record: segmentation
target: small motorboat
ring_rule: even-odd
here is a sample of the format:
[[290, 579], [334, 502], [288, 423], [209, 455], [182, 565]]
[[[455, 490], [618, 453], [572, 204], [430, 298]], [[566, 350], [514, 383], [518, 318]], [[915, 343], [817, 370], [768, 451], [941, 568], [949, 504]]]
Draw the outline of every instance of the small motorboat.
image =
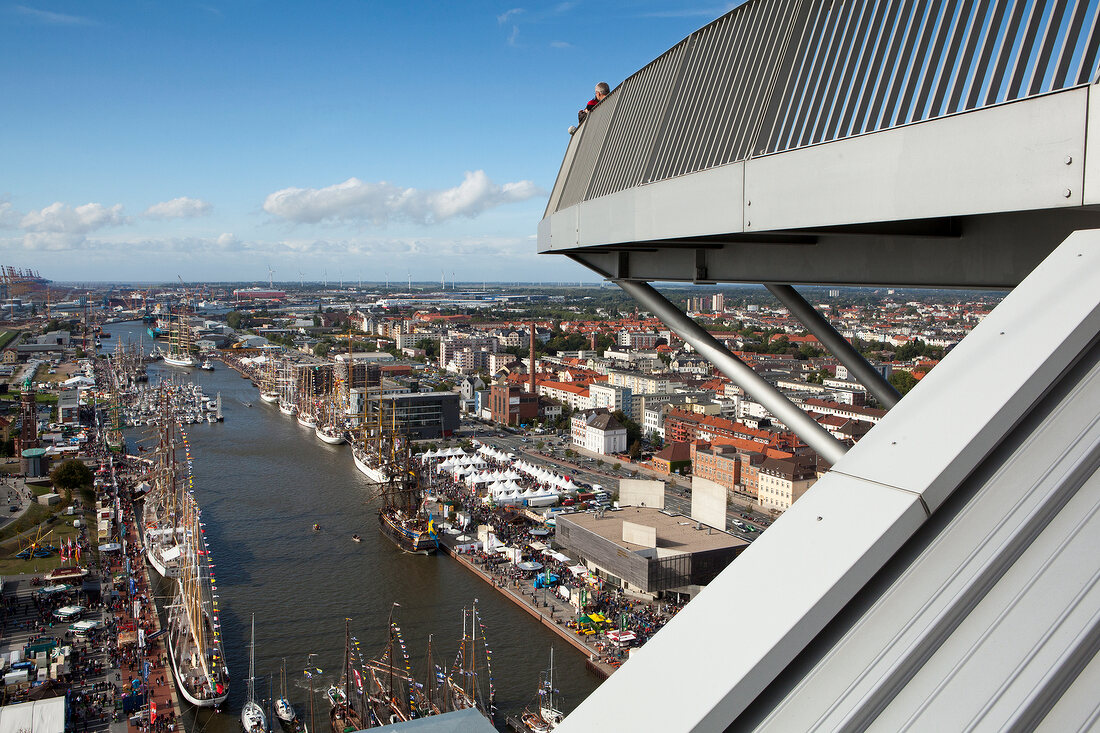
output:
[[207, 371], [214, 371], [215, 367], [210, 359], [207, 359], [202, 362], [200, 369]]
[[361, 541], [361, 537], [357, 534], [353, 534], [352, 537], [352, 541], [358, 543], [362, 542]]
[[312, 526], [313, 531], [320, 531], [322, 526], [318, 523], [314, 523]]

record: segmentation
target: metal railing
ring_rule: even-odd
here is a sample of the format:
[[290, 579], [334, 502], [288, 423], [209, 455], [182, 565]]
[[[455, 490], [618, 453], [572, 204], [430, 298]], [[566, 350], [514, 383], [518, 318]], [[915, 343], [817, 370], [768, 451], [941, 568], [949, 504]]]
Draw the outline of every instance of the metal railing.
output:
[[1100, 49], [1100, 23], [1095, 0], [1054, 0], [1042, 4], [1004, 0], [946, 0], [937, 3], [906, 0], [751, 0], [684, 39], [619, 85], [590, 115], [573, 140], [547, 213], [622, 190], [747, 159], [920, 122], [1088, 84], [1097, 78]]

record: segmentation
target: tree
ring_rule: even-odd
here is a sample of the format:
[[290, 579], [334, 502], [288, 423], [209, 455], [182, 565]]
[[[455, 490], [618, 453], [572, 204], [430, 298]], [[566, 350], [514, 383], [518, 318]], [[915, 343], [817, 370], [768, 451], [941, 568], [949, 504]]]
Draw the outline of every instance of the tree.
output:
[[314, 346], [313, 351], [314, 355], [322, 358], [326, 356], [329, 352], [331, 348], [331, 344], [326, 342], [319, 342]]
[[641, 453], [641, 443], [640, 439], [636, 439], [630, 446], [628, 450], [628, 454], [632, 460], [636, 460]]
[[641, 427], [633, 420], [625, 415], [623, 411], [614, 411], [613, 415], [618, 422], [626, 428], [627, 434], [627, 443], [628, 445], [636, 441], [640, 440], [642, 434]]
[[917, 384], [918, 380], [909, 372], [900, 370], [892, 372], [888, 380], [900, 394], [905, 395]]
[[65, 492], [67, 500], [71, 501], [73, 490], [83, 488], [91, 487], [93, 480], [93, 473], [82, 461], [71, 459], [58, 464], [49, 474], [54, 487]]
[[314, 327], [319, 327], [322, 323], [322, 318], [318, 315], [313, 315], [312, 322]]
[[236, 330], [240, 328], [242, 323], [243, 315], [237, 311], [232, 311], [227, 314], [226, 319], [227, 324], [231, 329]]

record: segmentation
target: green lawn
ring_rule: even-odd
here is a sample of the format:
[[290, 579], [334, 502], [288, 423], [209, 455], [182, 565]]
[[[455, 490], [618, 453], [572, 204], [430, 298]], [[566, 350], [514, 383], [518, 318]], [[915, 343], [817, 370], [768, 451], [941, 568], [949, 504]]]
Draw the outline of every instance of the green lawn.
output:
[[5, 347], [18, 335], [18, 331], [11, 331], [5, 330], [0, 332], [0, 349]]

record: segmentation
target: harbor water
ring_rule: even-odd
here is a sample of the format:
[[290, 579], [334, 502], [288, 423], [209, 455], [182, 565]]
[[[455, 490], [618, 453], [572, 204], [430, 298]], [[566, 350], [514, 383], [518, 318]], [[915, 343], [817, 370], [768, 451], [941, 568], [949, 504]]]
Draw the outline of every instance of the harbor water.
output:
[[[572, 709], [600, 683], [585, 666], [585, 656], [449, 557], [439, 554], [427, 557], [403, 554], [379, 532], [373, 486], [355, 468], [348, 447], [324, 444], [293, 418], [281, 414], [276, 406], [262, 402], [255, 387], [219, 361], [214, 372], [150, 364], [150, 381], [166, 374], [201, 384], [206, 395], [221, 393], [224, 423], [185, 425], [193, 460], [194, 491], [203, 513], [207, 541], [213, 559], [223, 641], [232, 677], [231, 694], [221, 715], [185, 709], [187, 728], [217, 733], [236, 733], [246, 692], [250, 614], [256, 615], [256, 655], [257, 689], [266, 695], [269, 679], [277, 695], [280, 669], [285, 658], [289, 697], [308, 725], [310, 684], [303, 674], [309, 655], [322, 674], [314, 679], [315, 732], [328, 731], [328, 704], [320, 693], [340, 676], [347, 617], [362, 658], [379, 656], [387, 641], [387, 621], [392, 608], [414, 673], [424, 681], [429, 634], [435, 663], [446, 670], [454, 663], [462, 633], [462, 609], [477, 601], [489, 647], [499, 723], [535, 699], [541, 670], [547, 667], [551, 646], [555, 647], [555, 684], [565, 711]], [[140, 323], [110, 324], [111, 339], [104, 341], [103, 350], [113, 350], [117, 339], [137, 342], [145, 329]], [[127, 441], [152, 449], [155, 445], [154, 427], [129, 429]], [[165, 583], [157, 596], [170, 594]]]

